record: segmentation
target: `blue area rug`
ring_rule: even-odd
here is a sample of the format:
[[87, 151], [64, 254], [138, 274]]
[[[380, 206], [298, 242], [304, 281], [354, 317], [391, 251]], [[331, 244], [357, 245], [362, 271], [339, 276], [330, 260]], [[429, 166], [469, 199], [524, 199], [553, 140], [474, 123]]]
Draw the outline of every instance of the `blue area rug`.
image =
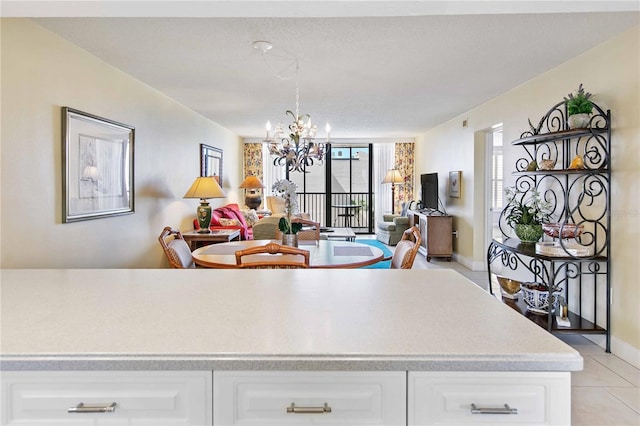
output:
[[[355, 242], [370, 245], [378, 248], [382, 250], [385, 258], [392, 256], [392, 252], [387, 246], [375, 239], [356, 239]], [[375, 264], [363, 267], [363, 269], [389, 269], [391, 265], [391, 260], [387, 261], [379, 262]]]

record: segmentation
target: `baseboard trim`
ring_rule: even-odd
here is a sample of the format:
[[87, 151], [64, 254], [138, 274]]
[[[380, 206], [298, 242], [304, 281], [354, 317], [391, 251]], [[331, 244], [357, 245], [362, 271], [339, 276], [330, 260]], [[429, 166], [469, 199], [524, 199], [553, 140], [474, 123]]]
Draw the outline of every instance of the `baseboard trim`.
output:
[[[613, 336], [611, 338], [611, 353], [615, 355], [619, 358], [627, 362], [637, 368], [640, 368], [640, 349], [633, 346]], [[582, 335], [586, 338], [602, 348], [605, 349], [606, 345], [606, 337], [603, 335]]]
[[480, 271], [486, 271], [486, 264], [484, 261], [480, 262], [474, 261], [464, 256], [462, 256], [457, 253], [453, 253], [452, 259], [460, 264], [464, 266], [468, 269], [475, 272]]

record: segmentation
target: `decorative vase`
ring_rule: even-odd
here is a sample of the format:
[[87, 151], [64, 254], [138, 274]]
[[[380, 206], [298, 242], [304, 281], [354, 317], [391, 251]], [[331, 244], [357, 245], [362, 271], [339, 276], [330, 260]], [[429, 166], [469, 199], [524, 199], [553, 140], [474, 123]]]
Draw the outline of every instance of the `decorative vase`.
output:
[[282, 244], [286, 246], [297, 247], [298, 247], [298, 235], [296, 234], [289, 234], [285, 233], [283, 234], [282, 235]]
[[581, 113], [579, 114], [573, 114], [568, 117], [568, 124], [570, 129], [588, 128], [591, 118], [590, 114], [586, 113]]
[[527, 224], [516, 224], [514, 229], [517, 237], [524, 243], [534, 243], [540, 240], [543, 234], [542, 224], [535, 224], [531, 225]]

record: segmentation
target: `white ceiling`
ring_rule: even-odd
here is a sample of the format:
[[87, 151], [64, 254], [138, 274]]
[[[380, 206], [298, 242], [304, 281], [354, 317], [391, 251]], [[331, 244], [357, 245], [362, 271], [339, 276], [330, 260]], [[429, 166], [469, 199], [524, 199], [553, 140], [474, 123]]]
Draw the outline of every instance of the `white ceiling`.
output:
[[[86, 16], [112, 15], [108, 17], [60, 18], [72, 14], [70, 10], [39, 11], [39, 23], [107, 62], [244, 137], [263, 137], [265, 121], [289, 123], [284, 110], [295, 108], [295, 79], [279, 80], [276, 73], [288, 74], [296, 56], [299, 62], [300, 112], [310, 114], [324, 136], [324, 122], [331, 122], [333, 138], [383, 138], [414, 137], [562, 63], [638, 23], [638, 2], [561, 1], [549, 2], [488, 2], [476, 1], [457, 2], [318, 1], [182, 2], [185, 7], [171, 11], [147, 6], [156, 2], [146, 1], [147, 18], [138, 10], [100, 12], [82, 11]], [[251, 46], [255, 40], [269, 40], [274, 46], [265, 59]], [[216, 8], [203, 10], [204, 4]], [[176, 2], [164, 2], [162, 7]], [[169, 17], [178, 13], [184, 17]]]

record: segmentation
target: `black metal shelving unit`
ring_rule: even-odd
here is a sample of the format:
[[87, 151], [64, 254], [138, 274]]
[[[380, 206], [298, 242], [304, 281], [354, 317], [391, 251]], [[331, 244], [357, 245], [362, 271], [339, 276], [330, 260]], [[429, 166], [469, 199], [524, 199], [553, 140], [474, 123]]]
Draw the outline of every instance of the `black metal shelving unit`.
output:
[[[575, 238], [557, 240], [561, 250], [552, 255], [537, 253], [535, 244], [521, 242], [516, 238], [510, 238], [511, 229], [505, 222], [504, 211], [500, 218], [500, 229], [504, 238], [493, 239], [487, 252], [489, 287], [492, 294], [492, 265], [499, 261], [506, 272], [524, 270], [531, 274], [533, 282], [541, 283], [548, 290], [559, 289], [569, 306], [570, 327], [558, 327], [553, 309], [544, 315], [530, 313], [521, 297], [516, 300], [503, 298], [504, 302], [551, 333], [606, 334], [606, 351], [610, 353], [610, 238], [611, 170], [610, 166], [611, 114], [595, 104], [589, 127], [581, 129], [568, 129], [565, 102], [559, 102], [546, 113], [535, 128], [530, 122], [530, 129], [511, 145], [522, 147], [525, 154], [516, 161], [515, 188], [520, 191], [537, 190], [544, 199], [552, 204], [554, 221], [564, 225], [568, 224], [583, 225], [583, 232]], [[527, 171], [529, 164], [535, 160], [538, 164], [545, 159], [556, 160], [555, 169]], [[584, 168], [570, 168], [572, 160], [579, 155], [583, 158]], [[578, 255], [570, 248], [579, 247], [585, 256]], [[604, 305], [600, 303], [604, 296]]]

